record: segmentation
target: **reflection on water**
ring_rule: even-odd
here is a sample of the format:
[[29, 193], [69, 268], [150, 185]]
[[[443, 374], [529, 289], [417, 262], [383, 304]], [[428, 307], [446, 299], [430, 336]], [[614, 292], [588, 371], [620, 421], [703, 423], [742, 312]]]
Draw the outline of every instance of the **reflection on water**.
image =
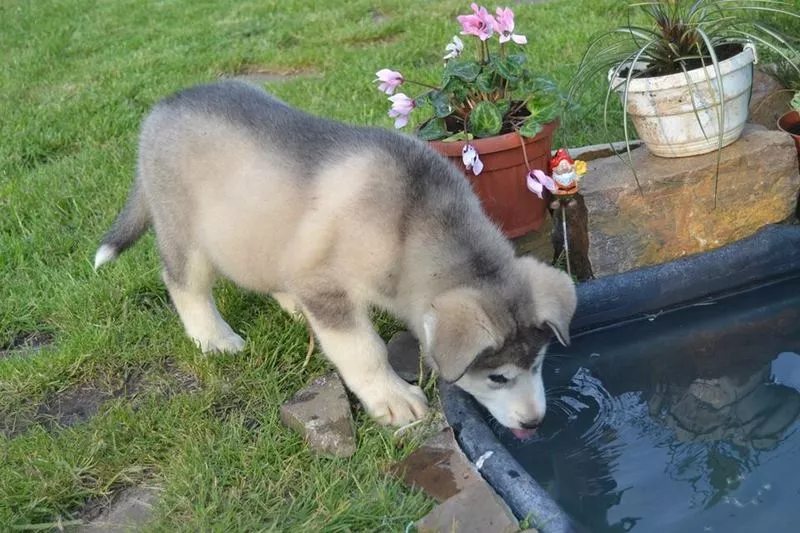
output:
[[716, 305], [691, 308], [632, 325], [587, 335], [577, 340], [570, 352], [549, 358], [545, 378], [548, 389], [548, 414], [538, 436], [524, 444], [502, 435], [511, 452], [577, 522], [592, 532], [681, 532], [795, 531], [800, 517], [800, 284], [797, 280], [720, 301]]

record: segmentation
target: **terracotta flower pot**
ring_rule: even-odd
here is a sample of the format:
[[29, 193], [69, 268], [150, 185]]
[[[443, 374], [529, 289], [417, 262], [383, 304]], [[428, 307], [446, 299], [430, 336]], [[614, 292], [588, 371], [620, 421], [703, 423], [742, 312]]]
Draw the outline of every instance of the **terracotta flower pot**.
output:
[[800, 112], [793, 110], [782, 115], [778, 121], [778, 127], [793, 137], [798, 155], [798, 163], [800, 166]]
[[[463, 141], [452, 142], [430, 141], [431, 146], [454, 163], [468, 177], [488, 216], [500, 227], [507, 237], [514, 238], [538, 229], [544, 224], [548, 213], [547, 209], [549, 198], [540, 199], [528, 190], [526, 184], [527, 167], [519, 135], [515, 132], [503, 135], [470, 141], [477, 151], [484, 165], [483, 171], [476, 177], [471, 170], [467, 171], [462, 160]], [[545, 125], [541, 132], [535, 138], [525, 138], [525, 150], [531, 169], [540, 169], [549, 173], [549, 162], [551, 154], [552, 136], [559, 123], [558, 119]]]

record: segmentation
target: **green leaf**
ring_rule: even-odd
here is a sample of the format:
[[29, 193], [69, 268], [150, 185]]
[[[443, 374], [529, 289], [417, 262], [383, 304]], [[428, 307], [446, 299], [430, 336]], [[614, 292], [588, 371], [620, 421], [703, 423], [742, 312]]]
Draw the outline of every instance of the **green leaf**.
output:
[[471, 60], [452, 60], [445, 66], [442, 84], [447, 85], [451, 78], [455, 77], [467, 82], [473, 82], [481, 72], [481, 66], [477, 61]]
[[423, 140], [429, 141], [443, 139], [448, 133], [445, 122], [442, 118], [436, 118], [429, 121], [417, 132], [417, 136]]
[[548, 78], [540, 77], [534, 77], [526, 77], [526, 88], [530, 88], [531, 92], [537, 92], [558, 93], [558, 87], [554, 81]]
[[529, 117], [523, 124], [519, 130], [520, 134], [526, 137], [530, 138], [535, 137], [543, 128], [543, 124], [533, 117]]
[[559, 109], [558, 102], [552, 97], [548, 95], [536, 95], [529, 100], [526, 106], [531, 115], [531, 117], [542, 123], [546, 123], [552, 121], [559, 113]]
[[451, 142], [468, 140], [472, 140], [475, 136], [471, 134], [466, 134], [462, 130], [452, 135], [441, 140], [444, 142]]
[[524, 71], [523, 66], [526, 60], [525, 56], [517, 55], [512, 55], [501, 58], [497, 57], [493, 57], [491, 61], [494, 68], [502, 77], [511, 81], [516, 81], [523, 75]]
[[498, 134], [502, 127], [502, 115], [497, 105], [489, 101], [483, 101], [478, 103], [469, 115], [469, 130], [478, 138], [494, 136]]
[[474, 85], [479, 91], [486, 93], [492, 92], [498, 89], [500, 84], [496, 83], [494, 70], [486, 69], [479, 74], [475, 80]]
[[440, 91], [433, 91], [430, 97], [430, 101], [433, 108], [435, 116], [439, 118], [443, 118], [446, 117], [452, 113], [452, 108], [447, 95]]
[[499, 100], [495, 102], [500, 112], [502, 117], [505, 117], [508, 112], [509, 112], [511, 105], [510, 101], [503, 99], [504, 100]]
[[435, 91], [429, 91], [420, 95], [414, 99], [415, 107], [419, 108], [424, 106], [430, 99], [431, 94]]
[[545, 107], [536, 108], [532, 108], [529, 102], [528, 108], [531, 113], [531, 117], [542, 123], [546, 123], [551, 121], [555, 119], [558, 115], [558, 109], [556, 105], [549, 105]]
[[450, 96], [451, 105], [457, 106], [465, 102], [469, 96], [469, 87], [461, 80], [457, 78], [453, 78], [443, 87], [442, 92]]
[[546, 107], [545, 101], [549, 106], [550, 102], [557, 106], [567, 106], [569, 103], [559, 90], [557, 86], [552, 80], [541, 77], [535, 77], [526, 75], [521, 80], [520, 86], [524, 94], [531, 95], [535, 98], [537, 103], [535, 107]]

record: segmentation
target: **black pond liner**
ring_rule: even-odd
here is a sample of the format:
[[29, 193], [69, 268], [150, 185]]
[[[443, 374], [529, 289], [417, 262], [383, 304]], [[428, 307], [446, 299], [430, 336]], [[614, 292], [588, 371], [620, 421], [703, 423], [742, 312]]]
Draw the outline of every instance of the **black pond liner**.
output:
[[[578, 286], [578, 307], [572, 323], [572, 336], [641, 318], [646, 315], [683, 306], [695, 301], [711, 298], [793, 277], [800, 276], [800, 225], [770, 225], [750, 237], [710, 252], [695, 255], [652, 267], [644, 268], [583, 283]], [[499, 441], [486, 417], [484, 409], [470, 396], [459, 389], [440, 380], [440, 391], [445, 415], [466, 455], [474, 463], [488, 452], [493, 452], [482, 463], [480, 472], [520, 519], [527, 519], [543, 533], [567, 533], [580, 531], [551, 497], [519, 464]]]

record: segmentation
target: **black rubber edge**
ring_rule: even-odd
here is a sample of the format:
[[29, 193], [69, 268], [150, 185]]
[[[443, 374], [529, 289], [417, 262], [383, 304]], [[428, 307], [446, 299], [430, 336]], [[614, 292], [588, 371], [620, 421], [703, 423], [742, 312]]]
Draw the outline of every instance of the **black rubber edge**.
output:
[[448, 384], [440, 379], [438, 385], [445, 415], [461, 448], [473, 464], [490, 451], [489, 456], [484, 459], [479, 471], [520, 520], [527, 520], [531, 526], [535, 527], [542, 533], [578, 533], [567, 516], [548, 494], [519, 464], [501, 443], [478, 410], [472, 397], [453, 385]]
[[770, 225], [745, 239], [709, 252], [695, 255], [662, 264], [605, 277], [583, 283], [578, 286], [578, 308], [570, 328], [576, 332], [599, 327], [676, 306], [683, 303], [729, 292], [738, 288], [760, 283], [785, 276], [800, 270], [800, 225]]
[[[710, 252], [694, 255], [667, 263], [585, 282], [578, 286], [578, 307], [572, 323], [573, 331], [584, 332], [674, 307], [690, 301], [706, 298], [776, 279], [800, 274], [800, 225], [771, 225], [764, 228], [752, 236]], [[524, 470], [499, 441], [472, 397], [456, 387], [440, 380], [439, 389], [445, 415], [467, 457], [474, 463], [488, 452], [492, 452], [483, 462], [479, 471], [520, 520], [526, 519], [542, 533], [577, 533], [579, 529], [540, 485]]]

